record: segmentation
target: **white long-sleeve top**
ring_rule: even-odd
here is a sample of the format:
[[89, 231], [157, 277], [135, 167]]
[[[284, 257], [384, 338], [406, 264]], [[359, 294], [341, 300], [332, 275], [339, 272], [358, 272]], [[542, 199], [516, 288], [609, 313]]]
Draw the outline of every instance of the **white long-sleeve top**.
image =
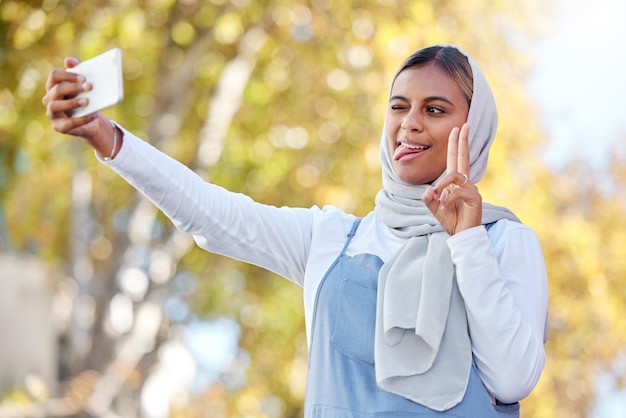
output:
[[[197, 244], [203, 249], [254, 264], [274, 272], [303, 287], [304, 305], [307, 333], [309, 337], [316, 292], [323, 277], [342, 249], [355, 217], [333, 206], [302, 208], [277, 207], [259, 203], [246, 196], [206, 182], [185, 166], [124, 129], [124, 143], [115, 159], [105, 162], [165, 213], [179, 230], [192, 234]], [[480, 375], [488, 391], [499, 400], [506, 403], [519, 401], [528, 395], [536, 384], [545, 363], [544, 340], [547, 310], [547, 276], [542, 253], [537, 237], [531, 229], [518, 223], [501, 219], [488, 230], [480, 226], [456, 234], [447, 240], [456, 269], [458, 286], [465, 303], [474, 358]], [[394, 236], [371, 212], [364, 217], [347, 251], [347, 256], [366, 253], [377, 255], [384, 263], [404, 244], [405, 239]]]

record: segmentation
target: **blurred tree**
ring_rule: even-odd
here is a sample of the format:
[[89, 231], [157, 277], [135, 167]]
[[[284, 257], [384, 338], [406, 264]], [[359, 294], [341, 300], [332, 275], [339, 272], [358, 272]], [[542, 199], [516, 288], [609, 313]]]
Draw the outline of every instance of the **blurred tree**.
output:
[[[104, 113], [196, 171], [206, 179], [269, 204], [301, 206], [332, 204], [362, 216], [371, 210], [380, 184], [378, 149], [389, 79], [404, 57], [424, 44], [457, 42], [481, 64], [494, 90], [501, 114], [499, 135], [481, 189], [487, 201], [512, 207], [539, 235], [546, 254], [551, 283], [551, 325], [547, 369], [536, 391], [523, 404], [524, 417], [583, 417], [592, 409], [598, 373], [615, 373], [614, 363], [623, 353], [624, 320], [618, 312], [626, 297], [618, 279], [626, 268], [618, 252], [623, 246], [624, 202], [613, 194], [602, 194], [579, 163], [564, 173], [549, 173], [537, 155], [543, 139], [522, 86], [531, 64], [523, 59], [527, 40], [541, 31], [544, 3], [446, 0], [311, 1], [279, 0], [122, 0], [108, 1], [0, 1], [0, 30], [2, 34], [0, 102], [0, 227], [0, 244], [4, 251], [29, 252], [65, 271], [68, 278], [57, 282], [54, 314], [60, 337], [59, 391], [52, 400], [27, 403], [15, 390], [4, 395], [0, 416], [60, 416], [140, 416], [162, 416], [165, 409], [173, 416], [250, 417], [301, 417], [307, 362], [300, 289], [266, 271], [200, 251], [158, 211], [109, 170], [99, 165], [88, 148], [52, 132], [41, 105], [46, 75], [69, 54], [84, 60], [111, 47], [121, 47], [124, 56], [125, 100]], [[625, 180], [620, 159], [615, 161], [613, 191]], [[213, 336], [197, 350], [193, 351], [199, 335]], [[223, 359], [217, 366], [207, 360], [211, 356]], [[189, 370], [199, 372], [200, 379], [189, 378]]]
[[625, 163], [624, 156], [616, 153], [609, 167], [604, 171], [594, 171], [586, 161], [573, 161], [558, 173], [540, 175], [528, 189], [528, 197], [539, 204], [534, 218], [541, 227], [541, 238], [549, 269], [551, 290], [550, 299], [550, 333], [548, 345], [549, 363], [536, 393], [550, 402], [537, 402], [538, 416], [561, 416], [582, 417], [603, 417], [608, 415], [593, 415], [600, 405], [605, 405], [612, 393], [624, 395], [626, 368], [624, 344], [626, 333], [626, 321], [623, 314], [626, 292], [622, 280], [626, 266], [624, 260], [624, 244], [626, 229], [626, 202], [618, 191], [626, 188]]

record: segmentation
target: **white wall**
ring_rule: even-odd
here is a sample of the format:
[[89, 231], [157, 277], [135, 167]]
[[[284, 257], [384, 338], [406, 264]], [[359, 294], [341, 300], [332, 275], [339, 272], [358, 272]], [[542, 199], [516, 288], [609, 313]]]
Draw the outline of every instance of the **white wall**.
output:
[[54, 392], [58, 360], [56, 334], [53, 321], [51, 282], [50, 274], [36, 258], [27, 255], [9, 254], [0, 254], [0, 394], [13, 387], [24, 387], [26, 376], [33, 375], [39, 377], [48, 385], [48, 389]]

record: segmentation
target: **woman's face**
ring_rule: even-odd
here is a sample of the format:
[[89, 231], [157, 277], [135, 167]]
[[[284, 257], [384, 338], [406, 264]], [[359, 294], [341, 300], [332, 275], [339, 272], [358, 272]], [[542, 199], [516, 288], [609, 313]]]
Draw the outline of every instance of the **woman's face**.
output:
[[446, 168], [448, 136], [454, 127], [461, 127], [467, 119], [469, 108], [467, 101], [460, 88], [453, 78], [444, 70], [432, 63], [408, 68], [400, 73], [394, 81], [388, 105], [386, 121], [387, 136], [393, 168], [398, 178], [406, 183], [415, 185], [432, 183]]

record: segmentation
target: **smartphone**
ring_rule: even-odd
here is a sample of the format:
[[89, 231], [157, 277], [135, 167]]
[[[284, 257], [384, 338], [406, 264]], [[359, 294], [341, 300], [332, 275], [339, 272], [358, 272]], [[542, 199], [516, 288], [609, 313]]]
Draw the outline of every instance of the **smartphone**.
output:
[[76, 66], [67, 70], [84, 76], [87, 82], [92, 83], [92, 90], [80, 93], [77, 97], [86, 97], [89, 101], [87, 106], [75, 109], [72, 113], [72, 117], [82, 117], [112, 106], [122, 101], [123, 97], [123, 85], [122, 56], [120, 48], [114, 48], [99, 55], [80, 63]]

